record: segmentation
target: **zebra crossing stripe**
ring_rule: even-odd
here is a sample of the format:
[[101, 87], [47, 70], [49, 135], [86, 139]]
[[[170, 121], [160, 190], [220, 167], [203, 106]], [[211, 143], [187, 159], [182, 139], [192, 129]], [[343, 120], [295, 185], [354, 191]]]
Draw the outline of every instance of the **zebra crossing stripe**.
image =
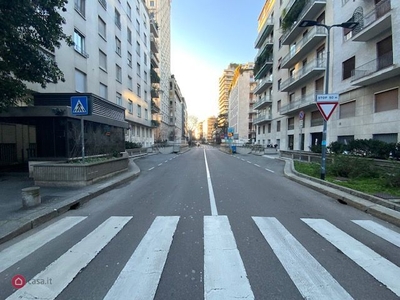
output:
[[264, 237], [269, 244], [304, 299], [353, 299], [332, 276], [319, 263], [287, 230], [276, 218], [268, 217], [252, 217], [257, 226]]
[[255, 299], [250, 284], [231, 229], [227, 216], [204, 216], [204, 300], [237, 299], [241, 298], [246, 299]]
[[381, 225], [369, 220], [353, 220], [353, 222], [367, 230], [398, 247], [400, 247], [400, 234]]
[[28, 284], [11, 295], [6, 299], [53, 299], [57, 297], [83, 268], [87, 266], [90, 262], [117, 234], [127, 223], [133, 217], [110, 217], [94, 230], [55, 261], [49, 265], [46, 269], [35, 276], [32, 280], [39, 280], [45, 278], [52, 278], [52, 284], [42, 285]]
[[156, 291], [167, 257], [179, 219], [178, 215], [169, 217], [157, 217], [154, 221], [144, 237], [123, 269], [104, 299], [136, 299], [145, 300], [154, 298]]
[[306, 224], [332, 244], [376, 279], [385, 285], [398, 296], [400, 296], [400, 268], [375, 252], [355, 239], [328, 222], [322, 219], [302, 219]]
[[50, 241], [54, 239], [74, 226], [85, 219], [87, 217], [66, 217], [45, 228], [34, 234], [7, 248], [0, 252], [0, 273], [32, 253]]

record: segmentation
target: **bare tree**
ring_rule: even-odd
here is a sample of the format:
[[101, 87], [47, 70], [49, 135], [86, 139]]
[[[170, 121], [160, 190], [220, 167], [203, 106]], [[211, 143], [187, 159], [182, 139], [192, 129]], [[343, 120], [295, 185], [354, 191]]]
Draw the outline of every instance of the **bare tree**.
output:
[[189, 141], [192, 141], [193, 137], [194, 131], [196, 128], [199, 122], [198, 121], [198, 117], [194, 116], [195, 115], [190, 115], [188, 118], [187, 124], [187, 128], [189, 137]]

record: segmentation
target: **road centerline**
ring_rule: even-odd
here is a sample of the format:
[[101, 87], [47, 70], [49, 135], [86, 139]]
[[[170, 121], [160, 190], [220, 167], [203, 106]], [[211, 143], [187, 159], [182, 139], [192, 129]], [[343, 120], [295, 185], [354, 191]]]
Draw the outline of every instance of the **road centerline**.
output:
[[216, 205], [214, 193], [212, 185], [211, 178], [208, 166], [206, 152], [204, 148], [204, 156], [206, 168], [207, 177], [207, 181], [208, 185], [209, 195], [211, 210], [211, 214], [214, 216], [218, 215], [218, 213]]

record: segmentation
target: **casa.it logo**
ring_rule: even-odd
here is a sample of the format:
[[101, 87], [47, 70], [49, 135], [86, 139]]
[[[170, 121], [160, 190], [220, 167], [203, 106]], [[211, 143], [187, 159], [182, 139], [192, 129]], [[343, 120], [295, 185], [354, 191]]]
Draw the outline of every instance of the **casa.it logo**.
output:
[[12, 284], [14, 287], [14, 288], [18, 289], [23, 287], [24, 285], [25, 287], [26, 281], [25, 277], [19, 274], [17, 275], [15, 275], [12, 279]]

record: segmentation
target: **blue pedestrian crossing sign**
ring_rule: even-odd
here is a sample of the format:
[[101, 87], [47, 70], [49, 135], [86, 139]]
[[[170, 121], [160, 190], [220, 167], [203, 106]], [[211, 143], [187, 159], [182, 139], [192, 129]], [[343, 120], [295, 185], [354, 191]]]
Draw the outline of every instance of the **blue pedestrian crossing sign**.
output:
[[88, 97], [86, 96], [74, 96], [72, 97], [71, 98], [71, 111], [73, 115], [88, 115], [89, 113], [89, 108]]

